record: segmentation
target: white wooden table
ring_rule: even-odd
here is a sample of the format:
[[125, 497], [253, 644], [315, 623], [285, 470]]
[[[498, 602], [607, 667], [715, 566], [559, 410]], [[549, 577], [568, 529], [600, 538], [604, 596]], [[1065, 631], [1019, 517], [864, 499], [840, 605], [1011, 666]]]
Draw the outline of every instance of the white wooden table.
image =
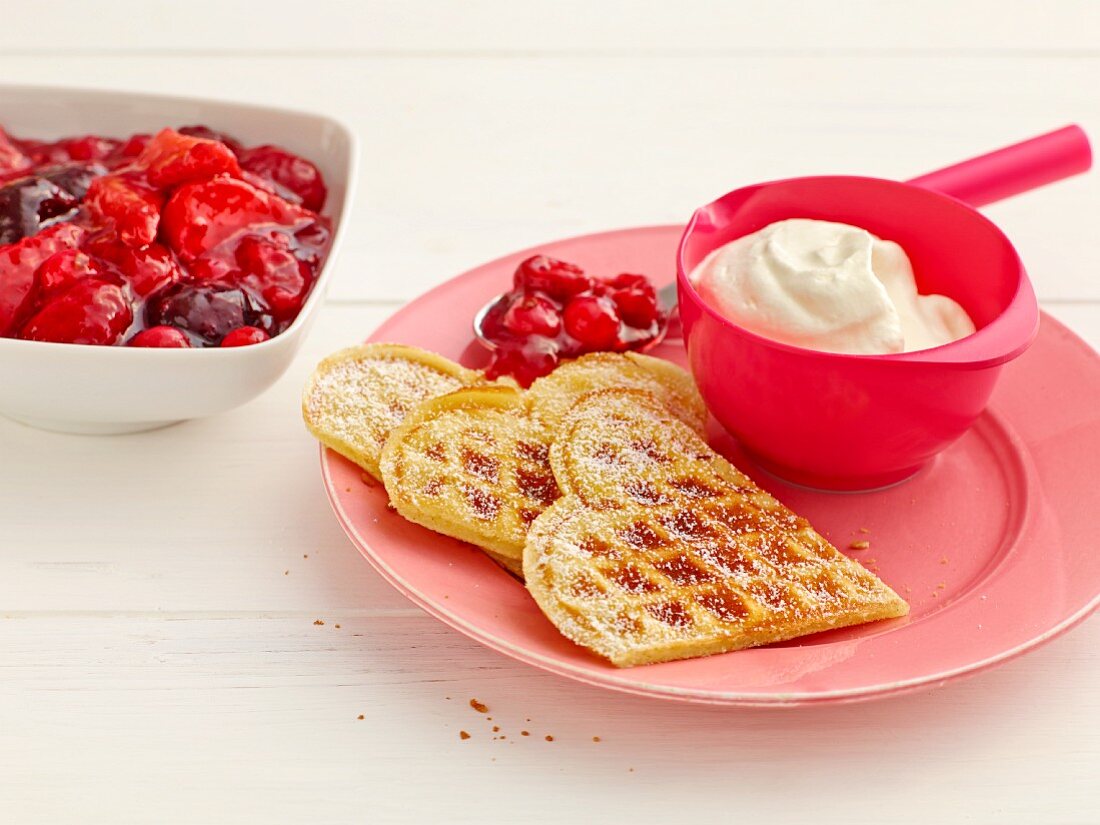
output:
[[[7, 4], [0, 30], [0, 75], [5, 81], [102, 86], [282, 103], [336, 113], [361, 134], [364, 152], [360, 196], [328, 306], [299, 359], [272, 391], [237, 412], [141, 435], [107, 438], [54, 435], [0, 421], [0, 817], [3, 823], [382, 822], [927, 822], [1096, 823], [1100, 813], [1100, 621], [1088, 622], [1043, 649], [987, 674], [928, 693], [862, 705], [759, 712], [686, 706], [610, 694], [553, 677], [488, 651], [422, 614], [374, 574], [337, 527], [320, 486], [316, 449], [299, 422], [297, 392], [315, 360], [361, 338], [405, 300], [484, 259], [557, 237], [625, 225], [683, 221], [694, 206], [742, 183], [817, 171], [903, 177], [1075, 120], [1100, 141], [1100, 11], [1097, 4], [969, 2], [699, 3], [469, 0], [459, 3], [189, 0], [182, 4], [61, 0], [50, 5]], [[1100, 346], [1100, 177], [1095, 173], [987, 209], [1019, 245], [1047, 310]], [[489, 705], [493, 723], [468, 707], [473, 696]]]

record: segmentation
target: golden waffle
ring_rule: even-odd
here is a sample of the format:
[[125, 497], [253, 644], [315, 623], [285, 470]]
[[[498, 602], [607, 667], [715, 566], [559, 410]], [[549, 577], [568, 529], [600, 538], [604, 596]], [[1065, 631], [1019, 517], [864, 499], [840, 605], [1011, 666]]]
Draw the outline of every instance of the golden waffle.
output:
[[530, 418], [523, 392], [506, 386], [463, 389], [425, 402], [395, 431], [385, 446], [381, 461], [382, 476], [393, 506], [408, 520], [481, 547], [513, 573], [521, 575], [523, 546], [529, 524], [560, 495], [548, 464], [548, 447], [541, 431]]
[[622, 667], [699, 656], [771, 643], [829, 629], [907, 614], [908, 605], [879, 579], [835, 549], [807, 523], [753, 483], [646, 392], [608, 388], [590, 393], [569, 411], [549, 455], [562, 497], [531, 526], [524, 555], [526, 585], [543, 611], [565, 636]]
[[533, 416], [552, 433], [557, 430], [563, 417], [580, 397], [590, 391], [614, 386], [648, 390], [670, 409], [672, 413], [700, 433], [705, 431], [707, 410], [691, 376], [682, 369], [665, 360], [630, 352], [621, 354], [602, 352], [588, 354], [560, 366], [548, 375], [533, 382], [528, 392]]
[[481, 373], [467, 369], [434, 353], [408, 346], [378, 343], [352, 347], [329, 356], [318, 365], [308, 381], [303, 394], [302, 413], [308, 429], [321, 442], [360, 466], [376, 478], [380, 478], [378, 463], [383, 445], [391, 430], [402, 422], [410, 410], [426, 400], [463, 387], [486, 383]]
[[521, 575], [523, 552], [528, 526], [560, 495], [547, 460], [560, 412], [594, 388], [624, 385], [647, 388], [682, 412], [691, 425], [702, 428], [706, 412], [686, 372], [657, 359], [601, 353], [582, 357], [537, 380], [527, 392], [504, 388], [466, 388], [424, 403], [388, 438], [381, 456], [381, 476], [394, 508], [408, 520], [482, 547], [513, 572]]

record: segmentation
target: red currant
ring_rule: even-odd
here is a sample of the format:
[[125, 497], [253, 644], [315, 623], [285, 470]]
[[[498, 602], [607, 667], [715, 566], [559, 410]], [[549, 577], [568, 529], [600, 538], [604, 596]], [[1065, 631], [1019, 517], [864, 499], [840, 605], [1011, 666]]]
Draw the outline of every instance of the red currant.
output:
[[615, 345], [619, 338], [620, 320], [613, 303], [605, 298], [594, 296], [579, 296], [567, 303], [563, 316], [565, 331], [582, 345], [587, 352], [606, 349]]
[[256, 344], [269, 340], [270, 336], [263, 330], [259, 328], [251, 326], [242, 326], [231, 331], [221, 340], [220, 347], [235, 347]]
[[165, 325], [160, 325], [145, 329], [138, 333], [129, 340], [128, 345], [134, 347], [165, 348], [190, 348], [192, 345], [190, 340], [184, 332], [177, 328]]

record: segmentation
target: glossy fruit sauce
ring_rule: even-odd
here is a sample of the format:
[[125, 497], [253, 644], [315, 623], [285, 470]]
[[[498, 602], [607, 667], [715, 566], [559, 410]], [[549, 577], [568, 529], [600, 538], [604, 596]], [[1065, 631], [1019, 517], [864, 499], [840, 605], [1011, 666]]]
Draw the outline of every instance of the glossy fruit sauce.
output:
[[230, 137], [201, 126], [134, 135], [123, 141], [94, 135], [49, 142], [14, 138], [0, 129], [0, 337], [64, 343], [158, 347], [240, 346], [262, 342], [286, 329], [296, 317], [313, 286], [329, 248], [332, 222], [320, 214], [327, 192], [321, 173], [311, 162], [272, 144], [247, 148]]
[[574, 264], [539, 255], [523, 260], [515, 271], [513, 289], [499, 298], [487, 311], [482, 322], [482, 333], [493, 348], [493, 357], [487, 372], [491, 378], [509, 374], [524, 386], [553, 370], [561, 361], [590, 352], [645, 350], [660, 340], [667, 325], [667, 314], [660, 309], [654, 287], [644, 275], [623, 273], [607, 279], [591, 276]]

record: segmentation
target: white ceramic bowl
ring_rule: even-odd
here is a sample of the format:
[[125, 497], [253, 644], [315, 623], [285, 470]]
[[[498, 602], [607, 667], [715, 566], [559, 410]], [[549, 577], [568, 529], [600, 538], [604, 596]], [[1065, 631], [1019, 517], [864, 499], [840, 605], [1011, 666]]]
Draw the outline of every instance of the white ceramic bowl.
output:
[[332, 219], [334, 232], [330, 252], [311, 293], [293, 324], [280, 335], [258, 345], [221, 349], [167, 349], [91, 346], [35, 342], [0, 338], [0, 414], [36, 427], [76, 433], [118, 433], [139, 431], [226, 411], [249, 401], [276, 381], [288, 366], [319, 312], [342, 241], [355, 184], [358, 150], [355, 135], [340, 122], [323, 115], [232, 102], [81, 89], [0, 85], [0, 124], [15, 136], [46, 139], [92, 133], [124, 137], [136, 132], [154, 132], [163, 127], [202, 124], [234, 136], [247, 145], [278, 144], [313, 161], [323, 173], [329, 192], [324, 213]]

